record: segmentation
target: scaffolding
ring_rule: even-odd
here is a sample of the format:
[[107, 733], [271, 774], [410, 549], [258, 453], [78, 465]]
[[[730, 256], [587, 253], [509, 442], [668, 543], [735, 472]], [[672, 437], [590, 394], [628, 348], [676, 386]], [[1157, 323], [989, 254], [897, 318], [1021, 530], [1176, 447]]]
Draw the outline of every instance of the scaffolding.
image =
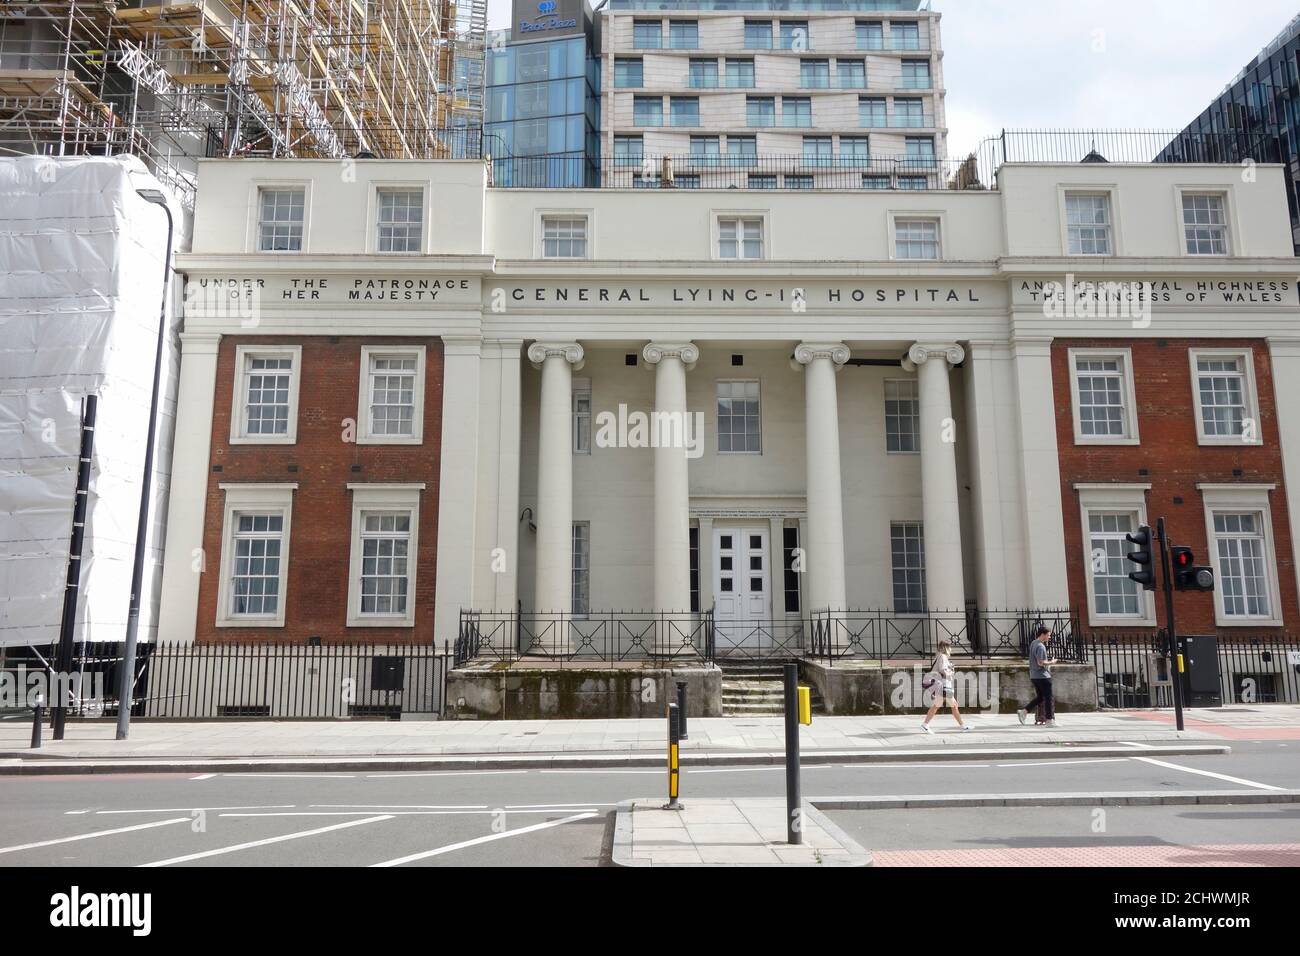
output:
[[207, 156], [440, 158], [457, 153], [447, 127], [481, 127], [486, 0], [268, 0], [0, 0], [0, 152], [57, 155], [136, 153], [188, 204], [193, 202], [194, 158]]

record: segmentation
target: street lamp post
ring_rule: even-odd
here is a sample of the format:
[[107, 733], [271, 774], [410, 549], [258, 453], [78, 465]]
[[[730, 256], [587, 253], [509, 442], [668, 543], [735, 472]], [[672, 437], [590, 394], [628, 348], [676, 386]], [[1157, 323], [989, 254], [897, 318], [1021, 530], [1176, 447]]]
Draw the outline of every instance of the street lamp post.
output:
[[173, 218], [164, 193], [157, 189], [138, 189], [137, 194], [146, 201], [161, 207], [167, 218], [167, 244], [164, 258], [163, 287], [158, 329], [146, 448], [136, 536], [129, 609], [119, 685], [116, 738], [123, 741], [128, 735], [134, 683], [134, 672], [148, 527], [163, 351], [166, 328], [167, 299], [170, 281], [170, 265], [174, 226]]

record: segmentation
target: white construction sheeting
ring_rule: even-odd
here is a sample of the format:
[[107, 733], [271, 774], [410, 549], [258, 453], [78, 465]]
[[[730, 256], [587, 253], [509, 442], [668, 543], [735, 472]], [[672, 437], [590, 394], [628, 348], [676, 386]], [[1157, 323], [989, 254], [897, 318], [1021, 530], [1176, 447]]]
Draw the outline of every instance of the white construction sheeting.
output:
[[[24, 157], [0, 160], [0, 646], [51, 644], [58, 641], [70, 543], [83, 396], [95, 391], [99, 398], [80, 595], [75, 640], [118, 641], [125, 636], [167, 238], [166, 214], [136, 194], [138, 188], [162, 188], [135, 157], [91, 158]], [[157, 611], [175, 406], [176, 330], [172, 327], [166, 340], [140, 637], [152, 640]], [[181, 208], [174, 201], [170, 206], [181, 235]]]

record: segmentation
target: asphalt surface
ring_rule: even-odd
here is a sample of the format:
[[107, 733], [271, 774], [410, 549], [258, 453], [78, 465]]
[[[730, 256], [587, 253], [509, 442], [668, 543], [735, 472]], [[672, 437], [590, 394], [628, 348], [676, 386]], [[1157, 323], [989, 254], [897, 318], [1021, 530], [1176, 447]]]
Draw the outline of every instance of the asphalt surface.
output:
[[[608, 860], [614, 808], [620, 800], [664, 793], [664, 771], [595, 769], [321, 774], [109, 774], [0, 778], [0, 866], [179, 866], [536, 865], [595, 866]], [[1198, 791], [1300, 789], [1300, 744], [1235, 741], [1230, 756], [1162, 757], [1137, 749], [1125, 758], [811, 766], [802, 771], [806, 798], [887, 795], [1157, 791], [1171, 793]], [[1297, 842], [1300, 837], [1300, 805], [1110, 807], [1104, 832], [1096, 832], [1089, 807], [830, 811], [833, 819], [870, 849], [934, 847], [1103, 846], [1133, 842], [1189, 844]], [[689, 769], [683, 774], [682, 797], [781, 796], [785, 772], [779, 767]]]

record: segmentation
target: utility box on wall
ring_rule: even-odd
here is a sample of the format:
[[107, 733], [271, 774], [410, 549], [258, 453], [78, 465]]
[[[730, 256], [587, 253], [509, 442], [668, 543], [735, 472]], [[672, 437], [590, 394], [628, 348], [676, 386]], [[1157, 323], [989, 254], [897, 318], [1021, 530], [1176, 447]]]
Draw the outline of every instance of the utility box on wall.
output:
[[1222, 706], [1217, 636], [1179, 636], [1179, 649], [1184, 659], [1183, 686], [1186, 706], [1213, 707]]

